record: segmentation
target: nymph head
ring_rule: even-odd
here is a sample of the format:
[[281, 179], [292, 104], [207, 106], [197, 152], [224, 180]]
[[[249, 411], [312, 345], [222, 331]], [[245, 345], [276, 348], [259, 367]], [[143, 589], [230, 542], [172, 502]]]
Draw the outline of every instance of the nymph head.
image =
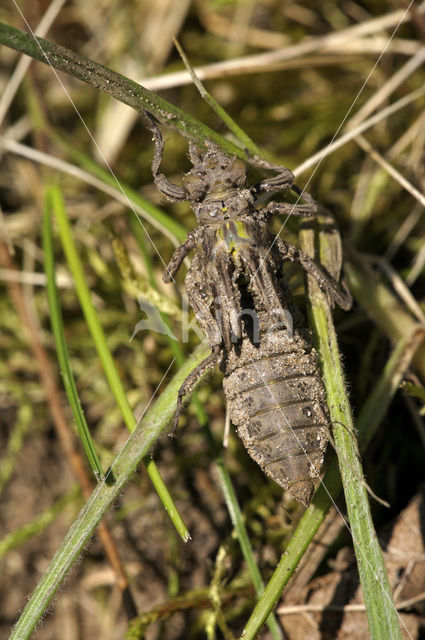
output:
[[231, 158], [226, 155], [214, 144], [206, 142], [206, 151], [201, 152], [192, 141], [189, 146], [189, 153], [193, 168], [184, 176], [183, 181], [184, 186], [187, 191], [191, 201], [195, 201], [200, 202], [206, 198], [210, 199], [216, 194], [218, 195], [229, 190], [244, 187], [247, 177], [247, 172], [245, 164], [240, 160], [236, 158]]

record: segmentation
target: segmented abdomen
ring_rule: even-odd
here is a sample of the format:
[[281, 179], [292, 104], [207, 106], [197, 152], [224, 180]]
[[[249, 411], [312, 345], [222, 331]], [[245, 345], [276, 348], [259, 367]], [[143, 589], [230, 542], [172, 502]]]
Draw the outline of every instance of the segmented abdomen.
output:
[[227, 397], [230, 416], [249, 454], [272, 479], [289, 491], [294, 498], [307, 506], [310, 502], [314, 487], [313, 480], [317, 479], [322, 464], [328, 438], [329, 420], [324, 388], [320, 376], [316, 352], [309, 343], [308, 336], [303, 328], [294, 328], [293, 340], [286, 330], [266, 331], [260, 318], [260, 337], [259, 346], [255, 347], [245, 334], [236, 352], [232, 349], [223, 367], [225, 375], [223, 386]]

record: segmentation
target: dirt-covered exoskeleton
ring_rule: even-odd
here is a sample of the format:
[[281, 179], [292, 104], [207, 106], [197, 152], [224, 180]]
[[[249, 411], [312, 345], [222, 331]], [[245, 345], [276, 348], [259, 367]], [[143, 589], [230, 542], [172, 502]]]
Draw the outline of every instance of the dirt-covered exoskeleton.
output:
[[241, 160], [227, 156], [215, 145], [207, 142], [203, 152], [190, 142], [189, 153], [193, 167], [183, 178], [183, 187], [172, 184], [158, 171], [163, 152], [163, 141], [157, 125], [150, 120], [155, 146], [152, 170], [156, 187], [171, 201], [189, 200], [199, 224], [174, 253], [163, 277], [166, 283], [172, 280], [188, 252], [195, 252], [185, 280], [186, 292], [199, 324], [211, 346], [212, 352], [189, 376], [180, 388], [175, 422], [180, 414], [183, 397], [190, 392], [203, 372], [218, 364], [224, 374], [224, 387], [231, 419], [250, 455], [270, 477], [304, 505], [309, 504], [322, 463], [328, 439], [329, 415], [317, 357], [301, 314], [292, 301], [290, 292], [279, 271], [285, 261], [296, 262], [316, 278], [321, 288], [329, 294], [331, 300], [346, 310], [351, 306], [351, 296], [312, 259], [294, 246], [273, 235], [268, 229], [268, 220], [273, 214], [313, 215], [317, 207], [307, 192], [302, 194], [303, 204], [270, 202], [258, 211], [254, 202], [261, 193], [292, 190], [301, 195], [291, 172], [283, 167], [279, 174], [251, 186], [247, 185], [247, 168]]

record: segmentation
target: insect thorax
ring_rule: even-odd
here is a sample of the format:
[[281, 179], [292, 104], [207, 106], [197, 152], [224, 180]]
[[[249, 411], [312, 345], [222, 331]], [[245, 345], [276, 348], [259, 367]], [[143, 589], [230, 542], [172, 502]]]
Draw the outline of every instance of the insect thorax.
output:
[[227, 189], [217, 189], [208, 194], [205, 198], [200, 201], [191, 201], [192, 208], [200, 225], [216, 225], [231, 219], [235, 220], [239, 218], [249, 216], [255, 213], [254, 203], [253, 197], [248, 189], [231, 187]]

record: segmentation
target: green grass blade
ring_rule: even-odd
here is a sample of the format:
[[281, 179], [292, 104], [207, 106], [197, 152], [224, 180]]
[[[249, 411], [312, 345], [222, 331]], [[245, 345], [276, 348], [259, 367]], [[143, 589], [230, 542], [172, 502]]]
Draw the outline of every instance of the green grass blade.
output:
[[[312, 323], [319, 349], [331, 420], [335, 447], [338, 457], [348, 516], [371, 636], [373, 640], [384, 638], [401, 638], [398, 613], [395, 608], [382, 553], [373, 524], [359, 450], [338, 349], [337, 338], [328, 301], [315, 280], [308, 276]], [[301, 237], [303, 249], [314, 256], [314, 230], [304, 230]], [[321, 256], [331, 255], [331, 241], [323, 233], [320, 251]], [[325, 260], [324, 265], [332, 273], [333, 265]]]
[[[318, 488], [310, 506], [305, 512], [263, 594], [246, 625], [244, 632], [244, 640], [250, 640], [255, 638], [294, 572], [306, 549], [316, 534], [330, 507], [337, 498], [342, 488], [337, 459], [335, 457], [331, 462], [322, 483]], [[360, 450], [363, 451], [376, 432], [408, 368], [423, 343], [424, 331], [417, 323], [407, 336], [400, 338], [384, 369], [383, 373], [371, 393], [360, 414], [357, 422]], [[376, 290], [369, 293], [376, 299]]]
[[56, 518], [65, 508], [69, 504], [75, 500], [81, 494], [81, 489], [79, 485], [75, 485], [63, 496], [57, 500], [42, 513], [27, 524], [13, 531], [0, 540], [0, 560], [10, 551], [23, 545], [29, 540], [44, 531]]
[[159, 121], [176, 130], [182, 135], [202, 144], [207, 140], [211, 140], [230, 155], [234, 155], [246, 160], [246, 152], [196, 119], [154, 93], [149, 91], [137, 83], [114, 71], [66, 48], [39, 37], [35, 38], [31, 35], [4, 23], [0, 23], [0, 43], [27, 55], [56, 69], [64, 72], [90, 85], [96, 89], [107, 93], [142, 114], [146, 111], [154, 115]]
[[33, 420], [33, 407], [27, 398], [19, 398], [19, 404], [14, 425], [12, 429], [0, 461], [0, 494], [2, 493], [12, 475], [17, 464], [18, 456], [23, 446]]
[[[161, 209], [144, 198], [134, 189], [119, 179], [107, 169], [101, 166], [89, 156], [66, 140], [55, 132], [51, 132], [51, 135], [57, 145], [65, 151], [78, 165], [109, 186], [116, 189], [128, 199], [128, 206], [135, 204], [148, 214], [146, 220], [152, 223], [153, 219], [158, 223], [157, 228], [161, 228], [162, 232], [168, 231], [167, 237], [172, 236], [172, 240], [182, 242], [186, 239], [187, 229], [177, 221]], [[136, 217], [139, 221], [139, 217], [136, 211]]]
[[[268, 613], [274, 606], [294, 572], [306, 549], [315, 536], [329, 509], [340, 493], [342, 486], [336, 456], [330, 464], [322, 483], [318, 488], [310, 506], [304, 514], [268, 584], [262, 597], [247, 623], [245, 630], [247, 639], [254, 638], [263, 624]], [[383, 417], [386, 413], [393, 397], [423, 340], [424, 330], [419, 326], [414, 334], [401, 340], [392, 353], [377, 384], [371, 393], [358, 419], [359, 443], [362, 452], [376, 432]]]
[[256, 155], [261, 156], [262, 152], [253, 141], [246, 133], [233, 119], [205, 88], [203, 84], [196, 74], [178, 40], [174, 37], [174, 43], [186, 67], [192, 78], [194, 84], [201, 96], [209, 105], [222, 121], [234, 135], [244, 149], [248, 150], [252, 157]]
[[[237, 498], [231, 478], [224, 459], [218, 452], [214, 440], [213, 436], [208, 424], [208, 419], [202, 406], [197, 402], [197, 412], [198, 418], [203, 428], [215, 459], [216, 467], [221, 487], [229, 514], [236, 533], [241, 550], [245, 560], [255, 589], [258, 596], [261, 596], [264, 590], [264, 586], [258, 566], [255, 559], [253, 551], [245, 525], [244, 520]], [[282, 633], [274, 614], [271, 612], [266, 621], [272, 636], [273, 640], [282, 640]]]
[[[60, 190], [54, 187], [51, 195], [53, 208], [57, 221], [61, 240], [69, 266], [75, 282], [76, 290], [83, 312], [110, 387], [119, 408], [124, 421], [129, 431], [133, 431], [136, 425], [133, 413], [129, 405], [111, 353], [107, 345], [106, 339], [91, 299], [90, 291], [86, 282], [84, 271], [72, 235], [71, 229]], [[153, 460], [146, 458], [145, 463], [147, 471], [164, 506], [177, 530], [183, 539], [187, 539], [190, 535], [165, 485], [162, 481]]]
[[345, 392], [343, 376], [338, 350], [336, 335], [323, 294], [318, 292], [317, 298], [313, 298], [312, 315], [320, 346], [320, 351], [323, 361], [323, 374], [327, 392], [335, 445], [338, 456], [348, 515], [357, 563], [371, 636], [372, 640], [396, 638], [401, 638], [398, 615], [393, 603], [392, 592], [388, 579], [381, 549], [374, 529], [365, 481], [363, 474], [349, 402]]
[[68, 399], [86, 456], [95, 475], [98, 480], [103, 477], [103, 472], [79, 399], [69, 360], [64, 332], [63, 321], [59, 303], [59, 298], [55, 276], [55, 264], [51, 223], [51, 189], [47, 189], [42, 232], [43, 236], [44, 264], [47, 281], [47, 294], [49, 305], [50, 317], [62, 379]]
[[178, 391], [182, 383], [189, 374], [210, 352], [210, 348], [203, 343], [190, 356], [131, 434], [110, 469], [105, 479], [97, 485], [93, 492], [64, 538], [49, 566], [30, 598], [12, 633], [10, 640], [24, 640], [29, 637], [32, 631], [44, 612], [67, 573], [91, 536], [100, 520], [118, 496], [140, 462], [148, 453], [155, 441], [166, 428], [173, 415], [176, 405]]
[[[230, 475], [228, 471], [222, 456], [216, 456], [216, 463], [219, 474], [220, 482], [230, 516], [237, 535], [242, 552], [248, 567], [249, 572], [257, 594], [260, 598], [264, 590], [264, 584], [257, 564], [245, 525]], [[283, 636], [281, 629], [273, 612], [271, 612], [265, 619], [274, 640], [281, 640]]]

